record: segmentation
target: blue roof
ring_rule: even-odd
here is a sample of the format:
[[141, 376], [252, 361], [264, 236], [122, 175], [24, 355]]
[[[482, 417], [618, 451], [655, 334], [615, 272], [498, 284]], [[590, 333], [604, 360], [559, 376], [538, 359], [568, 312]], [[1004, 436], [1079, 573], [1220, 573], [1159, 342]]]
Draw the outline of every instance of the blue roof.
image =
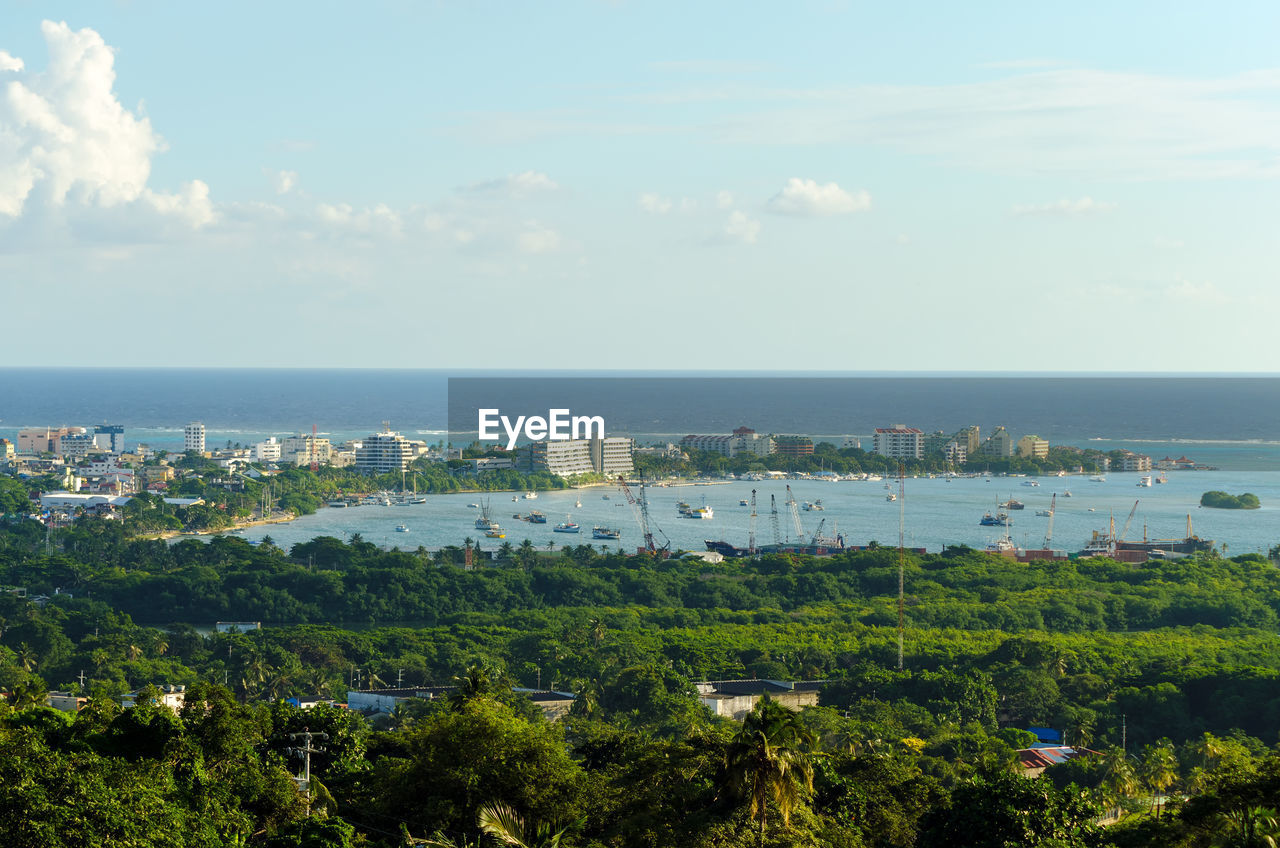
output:
[[1027, 730], [1035, 734], [1041, 742], [1061, 742], [1061, 733], [1051, 728], [1039, 727], [1028, 727]]

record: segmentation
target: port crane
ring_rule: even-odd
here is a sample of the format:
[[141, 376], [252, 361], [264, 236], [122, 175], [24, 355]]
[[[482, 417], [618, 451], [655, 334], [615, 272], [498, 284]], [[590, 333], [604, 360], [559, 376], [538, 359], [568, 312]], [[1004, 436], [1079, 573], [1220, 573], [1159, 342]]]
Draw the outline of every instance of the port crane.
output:
[[795, 533], [795, 539], [797, 544], [803, 544], [805, 537], [797, 503], [789, 485], [786, 486], [787, 498], [787, 503], [791, 515]]
[[1114, 541], [1117, 545], [1121, 542], [1123, 542], [1128, 533], [1140, 500], [1136, 500], [1131, 510], [1120, 534]]
[[772, 532], [775, 548], [781, 548], [782, 544], [782, 539], [779, 524], [779, 516], [776, 501], [776, 495], [770, 494], [771, 504], [771, 518]]
[[1056, 510], [1056, 493], [1054, 493], [1051, 499], [1051, 505], [1049, 509], [1048, 521], [1044, 543], [1045, 550], [1051, 550], [1054, 517]]
[[644, 540], [644, 551], [654, 554], [665, 553], [670, 545], [670, 541], [659, 528], [658, 532], [664, 537], [664, 545], [660, 548], [656, 546], [650, 520], [643, 482], [641, 480], [640, 497], [636, 498], [627, 485], [624, 477], [620, 475], [617, 482], [634, 512]]

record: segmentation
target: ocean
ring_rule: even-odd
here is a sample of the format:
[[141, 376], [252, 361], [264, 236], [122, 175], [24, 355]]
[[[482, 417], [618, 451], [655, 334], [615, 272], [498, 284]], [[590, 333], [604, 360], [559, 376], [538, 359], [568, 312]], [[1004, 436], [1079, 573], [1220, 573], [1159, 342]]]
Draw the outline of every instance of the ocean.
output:
[[505, 397], [532, 414], [560, 404], [591, 415], [605, 411], [609, 432], [630, 434], [642, 442], [673, 441], [688, 433], [723, 433], [744, 425], [761, 432], [800, 434], [831, 438], [862, 437], [866, 448], [874, 428], [902, 423], [929, 432], [978, 424], [985, 435], [1000, 424], [1017, 436], [1034, 433], [1055, 443], [1109, 449], [1125, 447], [1157, 457], [1182, 455], [1228, 470], [1280, 471], [1280, 376], [1196, 376], [1039, 374], [838, 374], [526, 372], [522, 373], [333, 369], [101, 369], [0, 368], [0, 435], [13, 439], [19, 429], [34, 426], [120, 424], [126, 427], [126, 444], [145, 443], [156, 449], [181, 450], [183, 424], [198, 420], [207, 425], [207, 445], [248, 444], [270, 436], [310, 431], [313, 425], [336, 442], [381, 430], [382, 422], [411, 437], [443, 442], [479, 402], [501, 407]]

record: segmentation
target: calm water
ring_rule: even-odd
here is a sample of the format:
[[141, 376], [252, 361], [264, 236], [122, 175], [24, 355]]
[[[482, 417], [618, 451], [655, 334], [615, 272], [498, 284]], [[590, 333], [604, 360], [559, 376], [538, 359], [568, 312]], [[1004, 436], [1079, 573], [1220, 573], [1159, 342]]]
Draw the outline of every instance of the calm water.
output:
[[[1053, 547], [1073, 551], [1083, 548], [1093, 530], [1105, 530], [1112, 514], [1120, 531], [1136, 500], [1138, 505], [1128, 538], [1166, 538], [1183, 537], [1189, 513], [1197, 536], [1228, 543], [1228, 553], [1264, 552], [1280, 541], [1280, 522], [1274, 517], [1280, 501], [1280, 474], [1238, 472], [1171, 472], [1168, 484], [1137, 488], [1137, 474], [1109, 474], [1105, 483], [1090, 482], [1087, 477], [1041, 478], [1037, 488], [1020, 485], [1025, 478], [905, 480], [905, 542], [935, 551], [955, 542], [982, 548], [1000, 534], [1000, 528], [978, 526], [982, 515], [1010, 496], [1026, 503], [1026, 509], [1015, 513], [1010, 535], [1020, 546], [1041, 547], [1049, 519], [1035, 516], [1036, 509], [1047, 509], [1053, 492], [1059, 493], [1053, 531]], [[430, 496], [424, 505], [325, 509], [291, 523], [245, 530], [243, 537], [257, 540], [268, 534], [283, 548], [322, 534], [346, 539], [355, 532], [374, 544], [405, 549], [433, 548], [482, 536], [473, 526], [480, 511], [467, 505], [481, 500], [476, 494]], [[722, 485], [648, 489], [651, 517], [677, 548], [702, 550], [704, 539], [721, 539], [746, 546], [750, 511], [737, 503], [756, 489], [759, 515], [756, 532], [758, 544], [773, 541], [769, 495], [777, 497], [781, 535], [795, 539], [784, 484], [765, 482], [736, 482]], [[511, 501], [512, 494], [491, 495], [491, 515], [508, 533], [505, 540], [517, 545], [526, 538], [545, 550], [548, 544], [595, 544], [589, 534], [594, 524], [622, 529], [621, 546], [633, 550], [642, 540], [636, 520], [621, 493], [611, 486], [540, 494], [537, 499]], [[825, 510], [799, 513], [807, 536], [825, 519], [824, 535], [844, 534], [847, 544], [898, 543], [900, 503], [886, 501], [886, 482], [897, 492], [897, 481], [827, 483], [791, 481], [797, 502], [822, 500]], [[1264, 506], [1255, 512], [1199, 509], [1201, 493], [1211, 489], [1258, 494]], [[674, 505], [679, 501], [714, 507], [713, 520], [679, 519]], [[537, 509], [547, 516], [549, 524], [535, 525], [511, 517]], [[568, 516], [583, 529], [577, 536], [551, 531]], [[502, 541], [480, 539], [483, 548], [496, 548]], [[407, 525], [409, 532], [395, 532], [398, 524]]]

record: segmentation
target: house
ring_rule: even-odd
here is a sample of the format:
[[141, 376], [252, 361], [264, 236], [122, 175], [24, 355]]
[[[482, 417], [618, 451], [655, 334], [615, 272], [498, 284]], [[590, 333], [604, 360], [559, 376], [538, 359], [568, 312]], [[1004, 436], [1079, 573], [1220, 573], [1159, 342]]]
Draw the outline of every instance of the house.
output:
[[791, 710], [798, 711], [806, 707], [817, 706], [819, 702], [819, 690], [829, 681], [799, 681], [795, 682], [754, 679], [750, 680], [710, 681], [696, 683], [699, 701], [716, 715], [740, 720], [753, 710], [758, 702], [766, 695]]
[[[450, 697], [456, 690], [457, 686], [422, 686], [414, 687], [387, 688], [368, 690], [349, 690], [347, 694], [347, 705], [349, 709], [367, 713], [390, 713], [397, 703], [415, 700], [431, 700]], [[572, 693], [551, 690], [533, 689], [516, 687], [512, 691], [526, 695], [542, 709], [545, 719], [554, 721], [567, 715], [575, 698]]]
[[1069, 746], [1038, 743], [1032, 747], [1016, 751], [1021, 775], [1031, 778], [1038, 777], [1049, 767], [1083, 756], [1099, 756], [1098, 752], [1079, 746]]
[[[181, 709], [185, 701], [185, 685], [165, 685], [155, 687], [148, 687], [156, 694], [152, 702], [168, 708], [176, 712]], [[139, 689], [121, 696], [121, 706], [126, 709], [135, 706], [138, 698], [147, 689]]]

